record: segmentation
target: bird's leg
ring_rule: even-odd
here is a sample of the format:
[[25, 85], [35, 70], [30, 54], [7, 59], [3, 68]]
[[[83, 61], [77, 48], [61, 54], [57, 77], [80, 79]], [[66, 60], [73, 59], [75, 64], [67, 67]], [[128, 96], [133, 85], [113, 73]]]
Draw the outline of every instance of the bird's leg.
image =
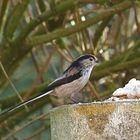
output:
[[72, 104], [77, 103], [83, 103], [84, 101], [84, 96], [79, 92], [77, 93], [73, 93], [70, 98]]

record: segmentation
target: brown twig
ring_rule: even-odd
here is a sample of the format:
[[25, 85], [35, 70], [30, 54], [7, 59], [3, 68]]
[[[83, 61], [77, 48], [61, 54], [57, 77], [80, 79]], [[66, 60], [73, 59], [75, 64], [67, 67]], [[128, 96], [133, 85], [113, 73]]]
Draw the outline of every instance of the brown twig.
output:
[[[18, 98], [19, 98], [22, 103], [23, 101], [23, 100], [21, 96], [13, 83], [9, 77], [6, 71], [5, 70], [3, 65], [1, 61], [0, 63], [0, 66], [6, 78], [11, 86], [13, 90], [16, 94]], [[29, 112], [29, 109], [25, 104], [24, 106], [27, 112], [28, 110]]]
[[140, 31], [140, 23], [138, 19], [138, 18], [137, 14], [138, 16], [136, 7], [134, 7], [135, 18], [136, 24], [136, 25], [139, 33]]
[[40, 72], [37, 77], [33, 82], [31, 87], [27, 92], [23, 98], [24, 100], [30, 96], [31, 96], [34, 91], [36, 86], [37, 86], [39, 80], [43, 75], [44, 73], [48, 71], [49, 65], [52, 57], [55, 52], [56, 52], [57, 48], [58, 47], [54, 47], [52, 50], [52, 51], [49, 55], [45, 63], [44, 64], [44, 65], [40, 71]]
[[100, 99], [100, 97], [96, 90], [90, 81], [89, 80], [88, 85], [91, 91], [91, 94], [99, 99]]
[[47, 126], [43, 126], [41, 127], [32, 133], [31, 135], [24, 139], [25, 140], [32, 140], [32, 138], [40, 134], [44, 131], [48, 129], [48, 127]]
[[6, 139], [7, 139], [14, 135], [18, 132], [21, 131], [26, 127], [41, 119], [45, 118], [48, 114], [47, 112], [46, 114], [42, 114], [42, 115], [36, 117], [30, 121], [26, 123], [20, 127], [17, 128], [10, 133], [5, 137], [3, 138]]
[[[39, 66], [36, 59], [34, 54], [32, 50], [31, 53], [31, 57], [34, 65], [37, 72], [38, 75], [40, 72]], [[39, 80], [40, 80], [41, 83], [45, 82], [44, 81], [43, 77], [41, 76]]]

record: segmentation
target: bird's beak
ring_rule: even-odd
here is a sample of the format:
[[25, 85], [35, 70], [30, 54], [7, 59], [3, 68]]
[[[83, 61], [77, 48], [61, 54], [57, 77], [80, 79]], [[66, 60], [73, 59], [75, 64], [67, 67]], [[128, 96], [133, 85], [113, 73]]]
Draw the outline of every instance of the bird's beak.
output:
[[99, 60], [97, 59], [94, 61], [97, 63], [99, 63]]

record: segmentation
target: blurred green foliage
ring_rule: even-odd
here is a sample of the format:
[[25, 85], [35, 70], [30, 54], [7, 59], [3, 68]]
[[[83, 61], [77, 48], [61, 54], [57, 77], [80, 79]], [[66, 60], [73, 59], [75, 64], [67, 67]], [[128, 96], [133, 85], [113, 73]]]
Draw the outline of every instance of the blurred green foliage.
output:
[[[100, 65], [95, 68], [88, 84], [87, 85], [82, 92], [85, 96], [85, 101], [90, 102], [96, 100], [103, 100], [109, 98], [115, 89], [122, 86], [126, 83], [133, 77], [140, 78], [139, 74], [140, 66], [140, 39], [140, 14], [139, 3], [136, 1], [124, 0], [120, 1], [100, 0], [42, 0], [0, 0], [0, 61], [1, 65], [0, 70], [0, 106], [2, 111], [13, 106], [21, 101], [15, 92], [9, 81], [10, 80], [24, 100], [25, 100], [41, 91], [52, 81], [57, 77], [61, 75], [65, 68], [79, 55], [88, 53], [95, 54], [100, 60]], [[50, 139], [50, 124], [48, 112], [53, 108], [53, 101], [49, 99], [45, 98], [28, 106], [31, 110], [28, 112], [23, 108], [10, 114], [0, 117], [0, 138], [11, 140], [14, 139], [36, 139]], [[4, 72], [8, 75], [7, 79]], [[4, 71], [1, 70], [3, 66]]]

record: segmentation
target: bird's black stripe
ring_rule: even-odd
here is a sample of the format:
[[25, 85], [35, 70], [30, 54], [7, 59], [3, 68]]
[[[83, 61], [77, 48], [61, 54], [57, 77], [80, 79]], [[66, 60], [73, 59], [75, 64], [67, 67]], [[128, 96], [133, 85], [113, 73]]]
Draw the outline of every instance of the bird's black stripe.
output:
[[56, 81], [49, 85], [46, 89], [41, 92], [44, 93], [45, 93], [54, 89], [59, 86], [66, 84], [78, 79], [82, 76], [82, 70], [77, 73], [68, 77], [66, 77], [62, 79], [60, 79]]

